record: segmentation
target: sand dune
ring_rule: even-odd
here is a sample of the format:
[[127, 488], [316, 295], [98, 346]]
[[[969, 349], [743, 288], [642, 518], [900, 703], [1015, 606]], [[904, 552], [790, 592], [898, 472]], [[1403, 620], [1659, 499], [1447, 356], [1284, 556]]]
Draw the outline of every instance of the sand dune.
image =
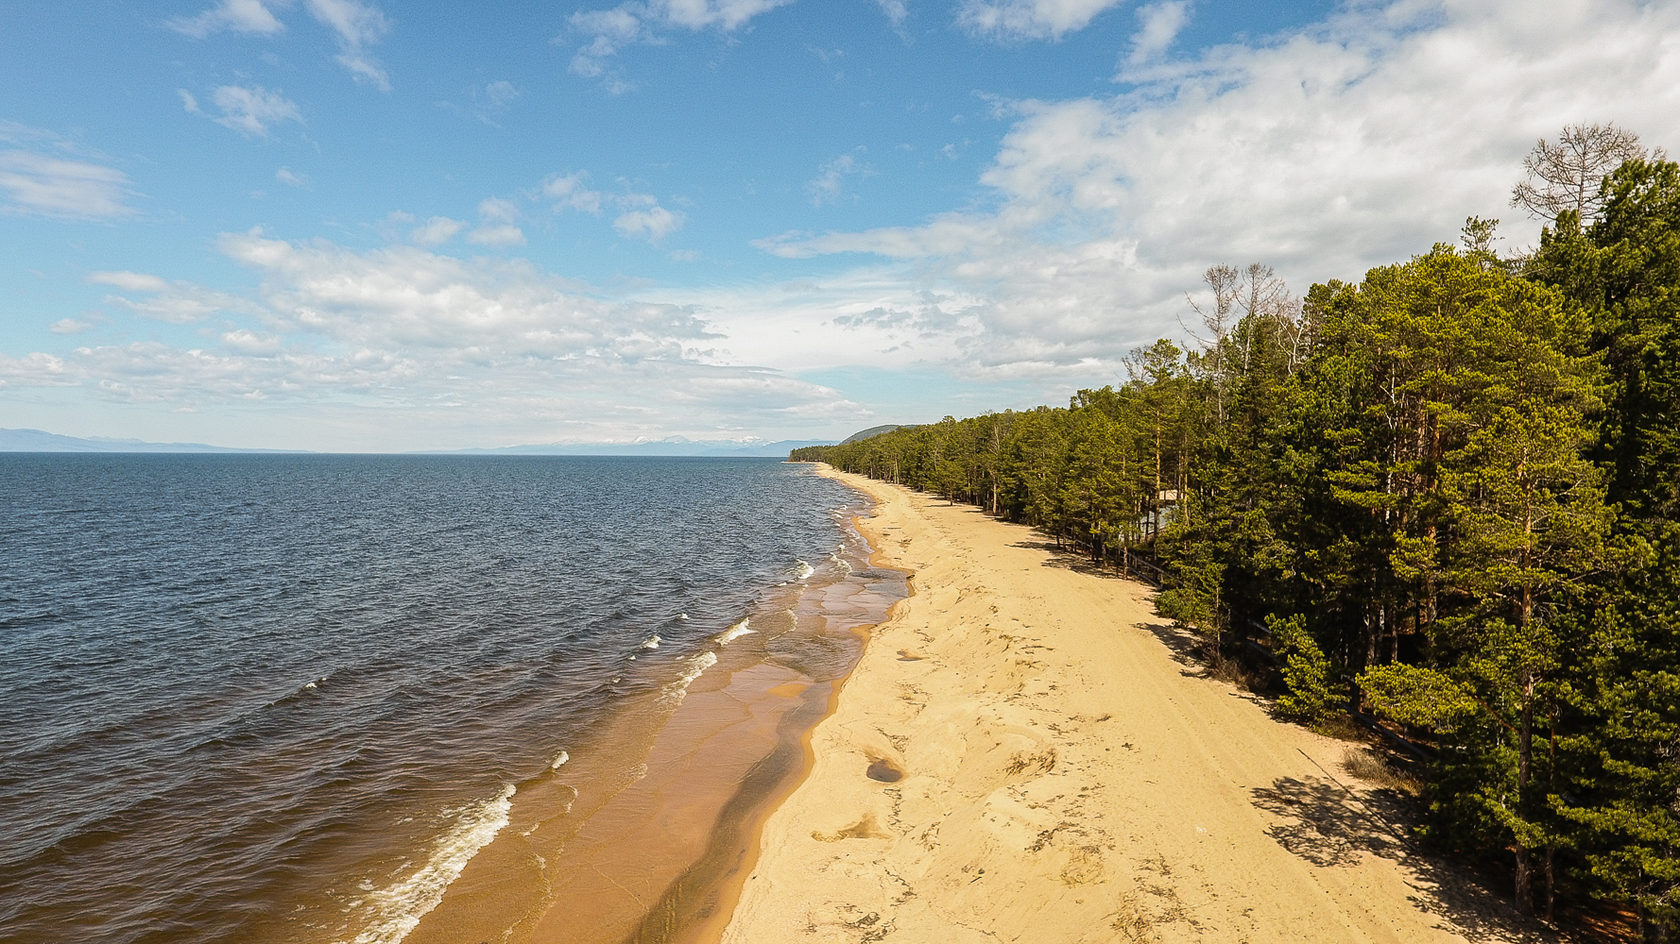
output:
[[1202, 675], [1152, 609], [1148, 587], [1071, 568], [1029, 530], [887, 485], [834, 473], [880, 500], [876, 515], [860, 523], [883, 563], [911, 570], [915, 592], [876, 631], [835, 712], [814, 733], [811, 777], [768, 819], [761, 855], [722, 938], [726, 943], [882, 941], [926, 942], [1488, 942], [1544, 939], [1507, 922], [1504, 904], [1416, 853], [1389, 817], [1389, 798], [1343, 769], [1352, 746], [1273, 720], [1254, 698]]

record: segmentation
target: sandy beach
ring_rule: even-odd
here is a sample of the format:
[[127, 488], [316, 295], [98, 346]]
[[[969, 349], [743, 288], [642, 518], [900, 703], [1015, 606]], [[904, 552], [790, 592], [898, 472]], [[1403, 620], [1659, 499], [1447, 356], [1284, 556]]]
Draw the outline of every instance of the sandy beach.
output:
[[1362, 748], [1274, 720], [1260, 699], [1205, 676], [1172, 629], [1154, 614], [1147, 586], [1087, 571], [1045, 546], [1041, 535], [933, 497], [830, 471], [880, 502], [873, 517], [859, 521], [881, 564], [909, 570], [914, 591], [875, 632], [832, 713], [811, 734], [811, 774], [768, 819], [757, 860], [721, 939], [727, 944], [782, 942], [1372, 942], [1528, 941], [1550, 939], [1509, 922], [1507, 906], [1457, 873], [1419, 854], [1398, 822], [1394, 796], [1348, 772], [1347, 763]]

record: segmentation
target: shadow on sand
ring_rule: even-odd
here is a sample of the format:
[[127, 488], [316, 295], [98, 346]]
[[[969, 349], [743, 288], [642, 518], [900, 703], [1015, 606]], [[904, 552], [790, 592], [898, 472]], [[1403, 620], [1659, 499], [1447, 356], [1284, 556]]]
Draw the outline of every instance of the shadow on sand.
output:
[[1357, 795], [1332, 779], [1310, 778], [1280, 778], [1270, 786], [1252, 789], [1254, 804], [1281, 820], [1267, 831], [1285, 850], [1321, 868], [1352, 867], [1368, 854], [1401, 862], [1410, 873], [1411, 902], [1440, 921], [1439, 926], [1474, 942], [1511, 942], [1515, 944], [1554, 944], [1571, 938], [1514, 914], [1508, 900], [1490, 890], [1465, 870], [1439, 862], [1424, 851], [1397, 824], [1415, 823], [1420, 813], [1414, 799], [1387, 788]]
[[1052, 541], [1045, 539], [1033, 539], [1013, 542], [1011, 546], [1019, 548], [1041, 551], [1047, 555], [1044, 566], [1065, 569], [1100, 578], [1138, 581], [1113, 567], [1105, 564], [1100, 565], [1094, 562], [1087, 556], [1064, 546], [1059, 547]]

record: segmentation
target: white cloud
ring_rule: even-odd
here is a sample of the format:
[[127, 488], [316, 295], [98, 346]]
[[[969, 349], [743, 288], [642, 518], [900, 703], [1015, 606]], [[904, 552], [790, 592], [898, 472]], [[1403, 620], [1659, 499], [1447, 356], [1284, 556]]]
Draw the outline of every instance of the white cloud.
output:
[[1099, 14], [1121, 4], [1124, 0], [961, 0], [957, 12], [957, 23], [973, 34], [1006, 41], [1016, 41], [1040, 39], [1060, 39], [1067, 34], [1083, 29]]
[[152, 293], [166, 291], [170, 285], [167, 281], [156, 276], [128, 271], [101, 271], [92, 273], [87, 278], [90, 283], [111, 286], [121, 291], [133, 293], [137, 292]]
[[504, 110], [514, 102], [521, 94], [514, 84], [505, 80], [493, 81], [485, 86], [483, 94], [488, 106], [493, 110]]
[[554, 38], [557, 44], [571, 41], [580, 36], [587, 37], [570, 61], [569, 70], [580, 77], [602, 79], [611, 92], [620, 93], [631, 88], [610, 66], [611, 60], [626, 46], [641, 43], [659, 43], [672, 30], [733, 32], [745, 26], [755, 17], [790, 3], [794, 0], [634, 0], [612, 8], [574, 12], [568, 19], [569, 31]]
[[837, 203], [844, 195], [844, 180], [851, 176], [869, 174], [870, 168], [855, 156], [863, 151], [860, 147], [855, 152], [842, 155], [821, 165], [818, 176], [807, 183], [805, 188], [813, 206]]
[[287, 121], [304, 123], [297, 105], [278, 91], [270, 91], [262, 87], [220, 86], [213, 91], [211, 100], [220, 113], [212, 117], [202, 110], [196, 98], [184, 90], [178, 92], [188, 113], [205, 114], [217, 123], [254, 137], [267, 137], [272, 125]]
[[[854, 417], [867, 412], [831, 388], [764, 368], [721, 362], [705, 354], [719, 338], [691, 306], [653, 300], [613, 299], [548, 275], [524, 260], [458, 259], [404, 246], [360, 252], [324, 241], [290, 242], [252, 232], [221, 237], [219, 250], [256, 277], [259, 287], [220, 309], [194, 345], [148, 342], [98, 346], [0, 359], [0, 385], [79, 387], [95, 398], [181, 410], [215, 405], [224, 417], [240, 403], [303, 403], [313, 429], [353, 412], [340, 439], [310, 439], [313, 448], [411, 448], [567, 440], [623, 440], [679, 434], [716, 439], [718, 429], [743, 427], [795, 436], [818, 418]], [[119, 304], [134, 311], [184, 310], [219, 291], [146, 273], [108, 272], [95, 279], [119, 292]]]
[[4, 202], [0, 202], [0, 213], [19, 213], [50, 218], [94, 220], [122, 218], [135, 212], [127, 203], [132, 194], [129, 178], [120, 170], [99, 164], [25, 150], [0, 150], [0, 194], [4, 194]]
[[[973, 203], [995, 209], [946, 212], [916, 226], [821, 234], [786, 234], [759, 242], [763, 249], [790, 258], [858, 252], [898, 261], [909, 284], [980, 297], [971, 311], [982, 330], [963, 342], [964, 362], [988, 376], [1046, 376], [1084, 384], [1119, 378], [1119, 357], [1159, 334], [1178, 335], [1184, 296], [1208, 264], [1259, 261], [1274, 266], [1297, 293], [1327, 278], [1358, 279], [1372, 266], [1403, 260], [1439, 241], [1454, 241], [1465, 216], [1511, 217], [1505, 204], [1527, 149], [1571, 121], [1610, 121], [1635, 130], [1654, 145], [1680, 141], [1680, 52], [1669, 39], [1680, 34], [1680, 7], [1619, 0], [1562, 6], [1538, 18], [1526, 2], [1461, 0], [1426, 5], [1400, 0], [1345, 8], [1330, 21], [1255, 45], [1217, 47], [1196, 58], [1129, 69], [1123, 76], [1133, 87], [1110, 97], [1014, 104], [1014, 124], [980, 183], [986, 192]], [[1517, 246], [1534, 237], [1532, 228], [1508, 232]]]
[[68, 335], [82, 333], [89, 330], [93, 327], [91, 323], [77, 319], [65, 318], [51, 324], [49, 329], [53, 334]]
[[312, 182], [308, 175], [293, 171], [283, 166], [277, 169], [275, 177], [277, 181], [299, 189], [307, 189], [311, 186]]
[[751, 285], [655, 293], [654, 300], [692, 305], [716, 335], [707, 357], [714, 362], [763, 364], [794, 372], [860, 368], [904, 374], [950, 364], [962, 358], [964, 345], [979, 337], [983, 329], [975, 314], [986, 299], [976, 294], [926, 289], [911, 284], [901, 267], [873, 266], [826, 278], [767, 285]]
[[337, 60], [359, 81], [368, 82], [383, 91], [389, 91], [391, 87], [387, 73], [376, 59], [368, 52], [368, 48], [378, 42], [390, 29], [389, 21], [377, 7], [359, 0], [305, 0], [305, 5], [312, 16], [336, 33], [340, 50]]
[[1164, 0], [1138, 9], [1137, 13], [1139, 28], [1133, 39], [1132, 48], [1128, 61], [1135, 66], [1155, 58], [1167, 50], [1189, 21], [1189, 0]]
[[333, 30], [346, 47], [361, 48], [378, 42], [389, 30], [389, 23], [382, 12], [375, 6], [355, 0], [305, 0], [307, 8], [313, 17]]
[[526, 245], [526, 239], [520, 227], [506, 224], [487, 224], [474, 229], [467, 235], [467, 240], [474, 244], [497, 248], [504, 248]]
[[681, 213], [671, 211], [655, 203], [650, 203], [640, 208], [627, 210], [614, 219], [613, 228], [625, 236], [641, 238], [657, 244], [669, 235], [682, 227], [685, 220]]
[[908, 16], [908, 10], [906, 0], [876, 0], [878, 6], [894, 26], [901, 26]]
[[609, 206], [618, 212], [611, 225], [622, 235], [644, 239], [656, 245], [681, 228], [685, 221], [684, 214], [664, 208], [655, 196], [629, 190], [611, 193], [591, 189], [587, 184], [588, 174], [583, 171], [565, 174], [555, 173], [546, 177], [538, 188], [537, 197], [549, 201], [554, 213], [576, 210], [598, 216]]
[[279, 353], [283, 347], [282, 339], [277, 335], [269, 333], [263, 333], [242, 328], [223, 333], [220, 339], [223, 346], [233, 353], [256, 356], [269, 356]]
[[703, 337], [702, 327], [690, 314], [672, 306], [642, 308], [633, 313], [571, 292], [570, 286], [546, 276], [525, 260], [460, 260], [405, 246], [359, 252], [325, 242], [293, 243], [254, 232], [221, 237], [221, 252], [263, 277], [261, 301], [272, 326], [317, 334], [356, 345], [434, 347], [444, 349], [486, 345], [521, 355], [603, 353], [657, 348], [666, 356], [681, 357], [683, 341]]
[[424, 224], [412, 230], [409, 234], [409, 239], [418, 245], [431, 247], [440, 245], [450, 240], [466, 226], [463, 222], [442, 216], [433, 216]]
[[219, 4], [193, 18], [178, 18], [170, 20], [167, 25], [172, 29], [194, 38], [202, 39], [211, 34], [225, 30], [240, 33], [270, 35], [284, 31], [284, 26], [260, 0], [223, 0]]
[[552, 174], [542, 182], [540, 189], [542, 196], [552, 201], [556, 213], [566, 209], [576, 209], [596, 216], [602, 211], [602, 194], [585, 186], [586, 175], [581, 172], [566, 175]]
[[519, 221], [520, 213], [516, 204], [506, 199], [491, 197], [481, 201], [478, 207], [478, 213], [481, 220], [486, 223], [513, 223]]
[[499, 248], [506, 248], [526, 245], [526, 238], [520, 227], [515, 225], [521, 216], [518, 206], [511, 201], [502, 198], [490, 197], [480, 202], [477, 209], [481, 224], [467, 235], [467, 240], [473, 244]]
[[130, 310], [146, 318], [173, 324], [189, 324], [200, 323], [218, 315], [237, 314], [250, 315], [258, 310], [247, 301], [237, 296], [215, 291], [187, 282], [170, 282], [154, 275], [125, 271], [92, 272], [86, 279], [91, 283], [109, 286], [121, 293], [107, 296], [107, 303]]
[[[388, 33], [391, 25], [380, 8], [360, 0], [304, 0], [304, 5], [311, 17], [332, 31], [338, 48], [336, 59], [356, 80], [369, 83], [384, 91], [390, 91], [389, 75], [368, 50]], [[274, 36], [286, 28], [272, 10], [291, 8], [291, 0], [222, 0], [218, 4], [195, 17], [170, 19], [166, 25], [178, 32], [200, 40], [222, 31]], [[195, 111], [190, 102], [187, 110]]]

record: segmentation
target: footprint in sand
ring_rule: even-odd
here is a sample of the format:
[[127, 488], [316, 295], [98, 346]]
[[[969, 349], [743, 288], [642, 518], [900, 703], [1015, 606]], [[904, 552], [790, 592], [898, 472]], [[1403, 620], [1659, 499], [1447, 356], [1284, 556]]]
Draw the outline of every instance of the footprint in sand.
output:
[[889, 760], [882, 758], [875, 758], [867, 768], [866, 774], [870, 779], [884, 783], [896, 783], [905, 776], [905, 772]]

